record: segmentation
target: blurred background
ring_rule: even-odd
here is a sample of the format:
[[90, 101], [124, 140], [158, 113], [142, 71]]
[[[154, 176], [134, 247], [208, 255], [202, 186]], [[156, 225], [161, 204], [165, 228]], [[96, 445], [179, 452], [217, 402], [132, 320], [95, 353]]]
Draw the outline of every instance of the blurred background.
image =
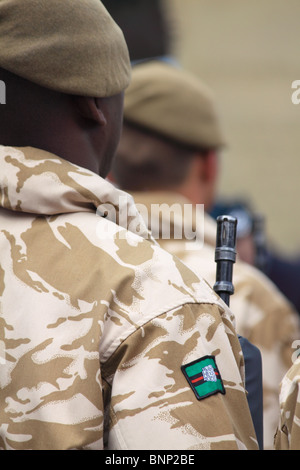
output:
[[132, 59], [137, 60], [150, 56], [171, 55], [185, 68], [194, 73], [211, 87], [215, 94], [228, 146], [222, 157], [222, 170], [220, 175], [219, 196], [221, 201], [243, 200], [250, 205], [251, 209], [265, 215], [265, 232], [269, 243], [286, 256], [300, 255], [300, 233], [299, 212], [300, 186], [299, 182], [300, 164], [300, 105], [292, 104], [292, 81], [300, 79], [300, 34], [299, 30], [300, 0], [119, 0], [103, 0], [104, 4], [124, 31]]
[[300, 9], [300, 0], [167, 0], [166, 5], [172, 18], [171, 23], [174, 34], [173, 52], [183, 66], [199, 76], [214, 90], [228, 143], [228, 147], [222, 158], [224, 162], [220, 179], [219, 195], [233, 199], [237, 197], [248, 201], [254, 209], [266, 215], [265, 226], [268, 239], [279, 249], [289, 255], [300, 252], [300, 181], [300, 106], [292, 103], [292, 82], [300, 78], [300, 31], [299, 27]]

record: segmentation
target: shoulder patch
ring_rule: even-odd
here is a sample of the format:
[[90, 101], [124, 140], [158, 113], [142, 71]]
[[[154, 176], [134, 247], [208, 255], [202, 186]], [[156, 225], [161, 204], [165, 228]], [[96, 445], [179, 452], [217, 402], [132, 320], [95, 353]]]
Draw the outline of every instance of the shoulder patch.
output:
[[180, 367], [182, 371], [193, 391], [197, 399], [200, 400], [217, 393], [225, 394], [225, 390], [221, 376], [217, 366], [216, 361], [214, 356], [205, 356], [200, 358]]

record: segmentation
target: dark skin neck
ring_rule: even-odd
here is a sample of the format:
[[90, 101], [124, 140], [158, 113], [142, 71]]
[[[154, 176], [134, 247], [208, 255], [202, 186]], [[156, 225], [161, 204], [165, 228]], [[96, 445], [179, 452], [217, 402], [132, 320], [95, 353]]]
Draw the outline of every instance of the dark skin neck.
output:
[[50, 152], [75, 164], [88, 169], [102, 176], [106, 177], [119, 140], [122, 120], [123, 94], [108, 98], [100, 98], [80, 97], [56, 92], [39, 86], [0, 69], [0, 79], [6, 83], [6, 104], [0, 106], [0, 144], [15, 147], [34, 147]]

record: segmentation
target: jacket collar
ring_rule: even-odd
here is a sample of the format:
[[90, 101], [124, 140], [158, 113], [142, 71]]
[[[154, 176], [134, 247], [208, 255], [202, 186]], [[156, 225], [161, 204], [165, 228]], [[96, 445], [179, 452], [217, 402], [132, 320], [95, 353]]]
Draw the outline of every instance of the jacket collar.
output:
[[116, 188], [108, 181], [91, 171], [73, 164], [51, 153], [31, 147], [19, 148], [0, 146], [0, 207], [10, 210], [48, 216], [81, 211], [93, 212], [114, 222], [126, 229], [133, 231], [138, 227], [138, 234], [144, 238], [150, 238], [147, 228], [134, 203], [132, 196]]

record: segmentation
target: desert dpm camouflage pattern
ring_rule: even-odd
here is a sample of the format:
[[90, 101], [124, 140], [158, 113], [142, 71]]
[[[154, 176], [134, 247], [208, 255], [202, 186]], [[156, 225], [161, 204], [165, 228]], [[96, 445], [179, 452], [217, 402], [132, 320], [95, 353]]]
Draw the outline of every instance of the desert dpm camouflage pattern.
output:
[[[300, 339], [299, 319], [297, 314], [291, 305], [267, 277], [255, 268], [238, 260], [233, 267], [234, 294], [230, 299], [230, 307], [235, 317], [237, 332], [246, 338], [261, 350], [263, 370], [263, 403], [264, 449], [273, 449], [274, 435], [278, 424], [279, 408], [279, 385], [284, 375], [292, 364], [293, 342]], [[147, 207], [150, 214], [152, 204], [170, 206], [172, 214], [174, 227], [170, 229], [171, 234], [182, 233], [182, 239], [172, 237], [168, 239], [162, 236], [162, 222], [165, 214], [161, 210], [156, 226], [154, 217], [147, 218], [154, 224], [154, 233], [160, 233], [158, 240], [162, 248], [177, 256], [195, 272], [202, 276], [213, 286], [216, 279], [215, 246], [216, 240], [216, 223], [206, 213], [203, 219], [197, 216], [194, 208], [193, 219], [193, 232], [201, 232], [196, 243], [185, 238], [183, 230], [176, 229], [175, 224], [189, 225], [184, 219], [186, 212], [183, 207], [190, 202], [176, 193], [159, 191], [150, 193], [138, 192], [133, 194], [137, 207]], [[196, 226], [196, 221], [201, 222], [202, 219], [204, 226]], [[165, 220], [165, 226], [170, 222]], [[203, 245], [198, 243], [203, 239]], [[167, 216], [169, 211], [164, 211]]]
[[275, 450], [300, 450], [300, 358], [299, 356], [284, 377], [281, 384], [280, 393], [280, 409], [281, 411], [278, 428], [275, 436], [274, 443]]
[[[93, 173], [46, 152], [31, 148], [18, 149], [0, 146], [0, 153], [0, 372], [0, 449], [258, 449], [245, 393], [243, 358], [233, 324], [233, 316], [204, 281], [155, 243], [150, 237], [130, 197]], [[205, 378], [215, 383], [219, 377], [211, 364], [216, 364], [226, 394], [217, 391], [198, 401], [180, 367], [201, 360], [206, 356], [213, 357]], [[110, 218], [111, 212], [104, 208], [115, 207], [119, 220], [123, 211], [128, 211], [127, 226], [136, 227], [137, 235]], [[123, 201], [124, 207], [117, 206], [119, 199]]]

